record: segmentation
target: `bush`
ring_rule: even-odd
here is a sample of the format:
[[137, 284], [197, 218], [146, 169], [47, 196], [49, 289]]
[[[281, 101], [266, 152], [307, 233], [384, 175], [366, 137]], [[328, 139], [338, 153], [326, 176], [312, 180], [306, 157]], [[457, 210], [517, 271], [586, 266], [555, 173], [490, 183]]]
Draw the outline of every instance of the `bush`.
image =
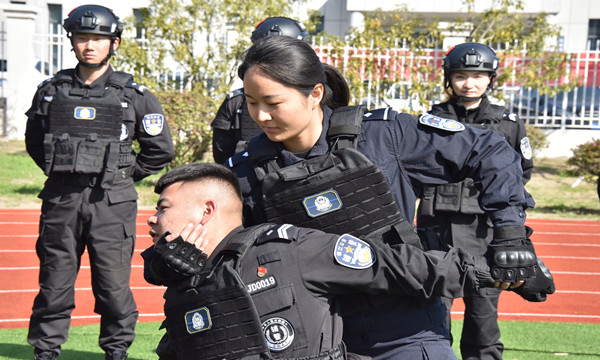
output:
[[570, 168], [569, 169], [575, 176], [583, 176], [588, 181], [597, 181], [600, 174], [600, 139], [596, 139], [580, 145], [573, 149], [572, 150], [574, 155], [567, 160], [567, 164]]
[[199, 161], [207, 162], [212, 160], [211, 144], [212, 140], [212, 131], [210, 124], [214, 116], [215, 101], [202, 95], [199, 91], [164, 91], [155, 93], [161, 103], [171, 130], [175, 149], [175, 159], [169, 164], [168, 169], [184, 164]]
[[536, 127], [526, 124], [527, 137], [529, 138], [530, 144], [534, 155], [538, 154], [541, 151], [549, 146], [549, 142], [548, 142], [546, 133], [540, 128]]

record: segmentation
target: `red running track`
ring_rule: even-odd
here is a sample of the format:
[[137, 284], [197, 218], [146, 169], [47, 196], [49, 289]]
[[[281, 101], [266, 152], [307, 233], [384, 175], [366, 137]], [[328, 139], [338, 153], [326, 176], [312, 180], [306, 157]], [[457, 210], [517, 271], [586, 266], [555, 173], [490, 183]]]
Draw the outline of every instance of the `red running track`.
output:
[[[503, 293], [500, 299], [499, 320], [544, 321], [555, 321], [589, 323], [600, 323], [600, 221], [563, 221], [528, 219], [527, 224], [536, 230], [532, 236], [538, 255], [552, 271], [557, 285], [557, 292], [542, 303], [531, 303], [510, 292]], [[38, 260], [34, 250], [38, 232], [39, 210], [0, 209], [0, 305], [0, 328], [20, 328], [27, 327], [34, 297], [37, 293]], [[131, 284], [140, 314], [140, 321], [159, 321], [163, 319], [163, 288], [147, 284], [143, 278], [143, 263], [140, 253], [151, 244], [146, 219], [153, 211], [140, 209], [137, 220], [137, 239], [134, 257]], [[90, 284], [89, 261], [84, 253], [81, 270], [76, 283], [76, 307], [72, 314], [72, 325], [98, 323], [99, 318], [93, 311], [94, 302]], [[464, 308], [461, 299], [456, 299], [452, 314], [452, 319], [461, 319]]]

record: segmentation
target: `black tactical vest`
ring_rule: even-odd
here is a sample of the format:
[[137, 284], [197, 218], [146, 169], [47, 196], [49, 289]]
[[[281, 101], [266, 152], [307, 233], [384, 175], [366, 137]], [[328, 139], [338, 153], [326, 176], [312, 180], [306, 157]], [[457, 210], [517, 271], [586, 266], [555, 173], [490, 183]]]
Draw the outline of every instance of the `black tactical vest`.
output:
[[403, 219], [385, 176], [369, 159], [356, 150], [357, 137], [360, 132], [365, 108], [362, 105], [335, 109], [330, 119], [330, 126], [327, 136], [331, 147], [328, 153], [282, 168], [277, 164], [278, 152], [271, 142], [264, 140], [265, 134], [254, 138], [249, 142], [248, 154], [262, 187], [262, 203], [266, 221], [277, 223], [288, 223], [303, 227], [315, 228], [330, 233], [341, 234], [348, 233], [358, 237], [367, 237], [392, 243], [407, 243], [420, 247], [420, 243], [412, 225]]
[[[283, 228], [289, 230], [288, 235], [294, 236], [293, 226], [287, 225], [262, 224], [241, 231], [226, 238], [226, 244], [216, 258], [217, 265], [193, 278], [183, 286], [167, 288], [165, 310], [169, 341], [176, 352], [178, 360], [259, 359], [283, 358], [295, 359], [284, 354], [319, 352], [323, 331], [330, 335], [331, 329], [322, 330], [322, 316], [330, 317], [330, 304], [321, 302], [305, 288], [298, 273], [294, 255], [288, 247], [295, 238], [280, 237]], [[341, 343], [337, 348], [309, 357], [314, 360], [345, 359], [345, 348]], [[264, 277], [255, 276], [251, 282], [244, 283], [241, 276], [245, 271], [247, 279], [261, 265], [269, 270]], [[249, 258], [248, 251], [257, 242], [256, 257]]]
[[53, 85], [48, 95], [53, 97], [48, 110], [48, 131], [44, 141], [46, 166], [45, 171], [47, 175], [59, 173], [70, 173], [100, 175], [108, 173], [114, 175], [117, 169], [132, 168], [134, 160], [131, 150], [132, 141], [120, 141], [123, 130], [123, 105], [120, 97], [123, 88], [132, 79], [131, 75], [120, 72], [114, 72], [109, 79], [105, 90], [96, 90], [72, 87], [72, 80], [73, 70], [65, 70], [58, 73], [53, 80]]

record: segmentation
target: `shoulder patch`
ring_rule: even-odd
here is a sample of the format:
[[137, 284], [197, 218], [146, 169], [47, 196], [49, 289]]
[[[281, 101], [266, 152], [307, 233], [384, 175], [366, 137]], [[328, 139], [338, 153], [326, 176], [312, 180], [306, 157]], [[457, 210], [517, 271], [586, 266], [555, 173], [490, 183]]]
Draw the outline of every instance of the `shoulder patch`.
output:
[[257, 243], [262, 243], [267, 242], [271, 240], [282, 239], [291, 241], [294, 237], [297, 229], [294, 225], [288, 224], [283, 224], [281, 225], [277, 225], [273, 227], [265, 232], [257, 239]]
[[239, 96], [244, 94], [244, 90], [245, 89], [242, 88], [234, 90], [227, 94], [226, 98], [229, 99], [233, 98], [234, 97]]
[[161, 133], [163, 128], [164, 122], [164, 115], [156, 113], [152, 114], [145, 114], [142, 120], [144, 129], [148, 135], [155, 136]]
[[127, 83], [126, 87], [132, 88], [136, 90], [138, 93], [143, 94], [146, 89], [147, 89], [145, 86], [138, 83], [134, 81], [131, 81]]
[[427, 114], [422, 114], [419, 118], [419, 122], [424, 125], [448, 131], [455, 132], [463, 131], [465, 129], [465, 125], [455, 120], [443, 118], [426, 113]]
[[344, 234], [337, 239], [334, 250], [334, 258], [340, 265], [354, 269], [365, 269], [371, 267], [371, 265], [375, 263], [376, 259], [375, 254], [368, 243], [358, 238], [348, 234]]
[[390, 107], [386, 107], [388, 108], [383, 108], [372, 110], [365, 111], [363, 115], [363, 121], [370, 120], [389, 120], [393, 111], [394, 110]]
[[520, 144], [520, 149], [523, 156], [526, 160], [530, 160], [532, 158], [533, 154], [531, 146], [528, 137], [525, 137], [521, 139]]

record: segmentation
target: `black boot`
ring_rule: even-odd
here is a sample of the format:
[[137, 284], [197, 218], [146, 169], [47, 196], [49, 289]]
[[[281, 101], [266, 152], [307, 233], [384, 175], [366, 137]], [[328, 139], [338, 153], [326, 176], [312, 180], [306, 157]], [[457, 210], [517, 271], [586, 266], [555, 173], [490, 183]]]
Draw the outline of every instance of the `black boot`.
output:
[[105, 359], [108, 360], [123, 360], [127, 359], [128, 353], [124, 351], [115, 351], [113, 352], [106, 352], [105, 355]]

